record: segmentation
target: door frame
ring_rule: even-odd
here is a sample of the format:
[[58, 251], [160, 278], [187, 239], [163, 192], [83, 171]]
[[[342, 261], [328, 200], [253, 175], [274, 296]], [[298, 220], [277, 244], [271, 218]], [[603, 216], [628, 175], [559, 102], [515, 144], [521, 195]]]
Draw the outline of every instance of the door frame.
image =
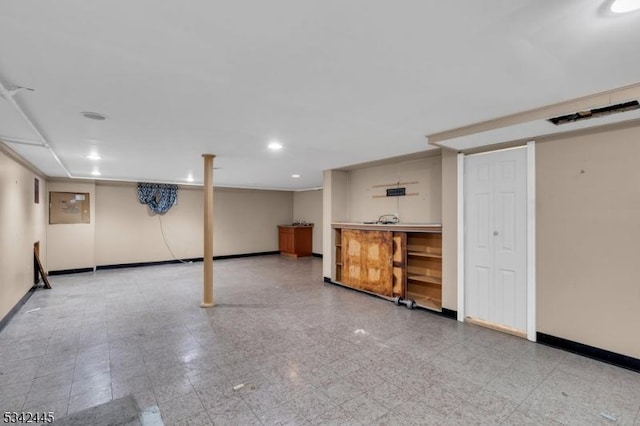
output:
[[[526, 274], [527, 300], [527, 322], [526, 331], [528, 340], [536, 342], [536, 259], [535, 255], [536, 245], [535, 238], [536, 234], [535, 201], [535, 141], [528, 141], [525, 146], [527, 159], [527, 218], [526, 222], [527, 250], [527, 270]], [[461, 322], [465, 321], [465, 232], [466, 234], [464, 215], [465, 210], [464, 163], [465, 156], [464, 152], [459, 152], [457, 158], [457, 281], [457, 320]], [[496, 152], [501, 150], [495, 150], [484, 153]]]

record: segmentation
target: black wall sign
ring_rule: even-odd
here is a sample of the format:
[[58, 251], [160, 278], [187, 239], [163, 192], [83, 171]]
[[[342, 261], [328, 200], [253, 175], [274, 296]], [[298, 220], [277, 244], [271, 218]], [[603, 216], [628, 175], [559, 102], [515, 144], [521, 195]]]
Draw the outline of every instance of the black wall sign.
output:
[[406, 188], [402, 187], [400, 188], [392, 188], [386, 189], [386, 195], [387, 197], [398, 196], [405, 196], [406, 194]]

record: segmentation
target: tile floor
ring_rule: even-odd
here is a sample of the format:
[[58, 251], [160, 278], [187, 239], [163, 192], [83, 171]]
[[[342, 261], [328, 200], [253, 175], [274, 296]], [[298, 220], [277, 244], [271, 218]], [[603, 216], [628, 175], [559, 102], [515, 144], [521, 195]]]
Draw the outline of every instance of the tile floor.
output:
[[51, 277], [53, 290], [38, 290], [0, 334], [0, 410], [5, 411], [54, 411], [58, 417], [132, 394], [142, 408], [157, 405], [166, 425], [256, 424], [369, 425], [453, 424], [640, 425], [640, 374], [496, 332], [443, 318], [424, 311], [411, 311], [383, 300], [322, 282], [321, 260], [314, 258], [295, 260], [273, 256], [216, 261], [215, 266], [216, 308], [205, 310], [200, 308], [202, 264], [170, 265]]

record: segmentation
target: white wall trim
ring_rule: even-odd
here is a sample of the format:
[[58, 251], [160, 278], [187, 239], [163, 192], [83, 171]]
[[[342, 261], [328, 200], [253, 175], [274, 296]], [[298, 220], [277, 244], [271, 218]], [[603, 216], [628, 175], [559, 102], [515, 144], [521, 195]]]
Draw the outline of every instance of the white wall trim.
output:
[[536, 191], [535, 180], [536, 176], [535, 167], [535, 141], [531, 141], [526, 144], [527, 150], [527, 339], [534, 342], [536, 341], [536, 243], [535, 239], [536, 235]]
[[465, 296], [464, 292], [465, 282], [465, 259], [464, 255], [465, 251], [465, 238], [464, 215], [464, 161], [465, 155], [462, 153], [458, 153], [457, 158], [457, 321], [464, 322], [465, 315]]

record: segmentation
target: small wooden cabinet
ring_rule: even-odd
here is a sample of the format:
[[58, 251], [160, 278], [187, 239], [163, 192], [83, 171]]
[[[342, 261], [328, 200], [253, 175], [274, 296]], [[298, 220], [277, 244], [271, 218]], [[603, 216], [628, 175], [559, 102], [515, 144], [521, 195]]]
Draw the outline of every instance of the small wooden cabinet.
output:
[[442, 248], [441, 227], [436, 225], [421, 227], [381, 226], [372, 227], [354, 226], [334, 226], [335, 250], [335, 280], [344, 285], [387, 297], [398, 297], [415, 301], [417, 306], [439, 311], [442, 309]]
[[279, 248], [280, 254], [297, 258], [298, 257], [312, 256], [312, 225], [301, 226], [295, 225], [279, 225]]

